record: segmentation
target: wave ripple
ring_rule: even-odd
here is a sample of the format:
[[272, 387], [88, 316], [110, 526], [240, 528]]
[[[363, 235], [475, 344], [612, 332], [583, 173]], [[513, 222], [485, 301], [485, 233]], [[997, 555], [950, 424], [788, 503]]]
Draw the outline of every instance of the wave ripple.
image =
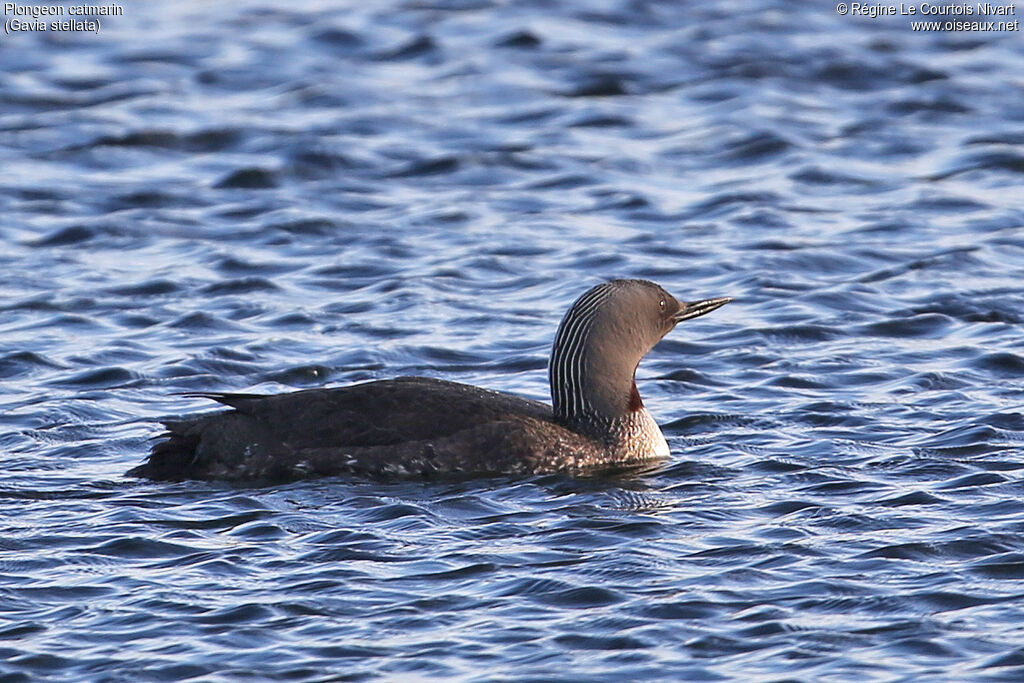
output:
[[[580, 680], [1023, 680], [1024, 472], [1024, 212], [1019, 33], [913, 33], [899, 16], [860, 20], [811, 3], [641, 2], [626, 0], [291, 3], [134, 2], [93, 36], [30, 32], [4, 38], [0, 82], [0, 452], [5, 470], [0, 486], [0, 680]], [[380, 483], [338, 478], [262, 488], [205, 483], [155, 484], [122, 477], [147, 451], [162, 417], [211, 409], [194, 391], [284, 391], [408, 374], [443, 377], [544, 399], [549, 343], [562, 312], [586, 286], [614, 276], [653, 278], [684, 298], [734, 295], [734, 304], [673, 333], [639, 368], [639, 386], [672, 445], [672, 461], [646, 471], [602, 477]]]

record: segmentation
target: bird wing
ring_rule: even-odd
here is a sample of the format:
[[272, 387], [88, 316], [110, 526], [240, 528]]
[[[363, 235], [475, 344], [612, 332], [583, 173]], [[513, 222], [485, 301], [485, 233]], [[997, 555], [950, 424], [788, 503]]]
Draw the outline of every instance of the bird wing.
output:
[[551, 408], [543, 403], [459, 383], [420, 377], [404, 377], [335, 388], [308, 390], [276, 395], [205, 393], [201, 395], [227, 405], [259, 422], [262, 429], [293, 448], [335, 447], [340, 445], [363, 446], [391, 445], [403, 442], [442, 437], [509, 415], [518, 415], [545, 420], [551, 419]]

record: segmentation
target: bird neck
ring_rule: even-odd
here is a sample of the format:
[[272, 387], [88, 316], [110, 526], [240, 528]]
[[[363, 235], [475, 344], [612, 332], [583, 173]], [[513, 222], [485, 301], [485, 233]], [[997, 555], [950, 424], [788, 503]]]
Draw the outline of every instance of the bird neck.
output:
[[604, 436], [615, 430], [616, 423], [629, 419], [631, 415], [645, 409], [635, 382], [636, 363], [622, 357], [620, 353], [611, 352], [596, 340], [590, 339], [591, 343], [564, 347], [558, 345], [559, 341], [572, 343], [572, 339], [562, 340], [556, 338], [549, 374], [554, 417], [556, 421], [576, 431], [593, 436]]
[[573, 381], [572, 366], [561, 369], [552, 367], [552, 396], [555, 421], [573, 431], [591, 438], [603, 444], [624, 461], [645, 460], [654, 457], [668, 457], [668, 445], [657, 423], [644, 406], [631, 371], [624, 377], [614, 378], [606, 373], [597, 377], [586, 375], [577, 383]]

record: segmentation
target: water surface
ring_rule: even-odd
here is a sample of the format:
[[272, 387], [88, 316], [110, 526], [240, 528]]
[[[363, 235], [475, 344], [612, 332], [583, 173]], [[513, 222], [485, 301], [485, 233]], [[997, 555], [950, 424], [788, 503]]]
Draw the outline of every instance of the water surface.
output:
[[[904, 18], [842, 18], [832, 6], [800, 2], [465, 1], [345, 3], [179, 2], [131, 3], [98, 34], [19, 34], [0, 41], [0, 459], [0, 680], [337, 680], [1019, 680], [1024, 674], [1024, 337], [1024, 104], [1019, 33], [911, 33]], [[209, 403], [180, 395], [195, 390], [283, 391], [410, 374], [447, 378], [545, 399], [547, 350], [563, 310], [588, 286], [617, 276], [652, 278], [682, 298], [734, 295], [735, 303], [677, 330], [642, 363], [637, 379], [674, 452], [665, 466], [631, 476], [382, 483], [340, 478], [267, 486], [137, 481], [122, 475], [144, 457], [161, 417], [205, 410]]]

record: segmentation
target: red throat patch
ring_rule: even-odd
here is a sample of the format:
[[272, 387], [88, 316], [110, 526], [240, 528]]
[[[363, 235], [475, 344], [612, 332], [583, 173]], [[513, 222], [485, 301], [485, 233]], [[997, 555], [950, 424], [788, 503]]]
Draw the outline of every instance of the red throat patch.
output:
[[632, 384], [631, 393], [629, 398], [628, 409], [631, 413], [637, 411], [643, 407], [643, 403], [637, 388], [635, 381]]

